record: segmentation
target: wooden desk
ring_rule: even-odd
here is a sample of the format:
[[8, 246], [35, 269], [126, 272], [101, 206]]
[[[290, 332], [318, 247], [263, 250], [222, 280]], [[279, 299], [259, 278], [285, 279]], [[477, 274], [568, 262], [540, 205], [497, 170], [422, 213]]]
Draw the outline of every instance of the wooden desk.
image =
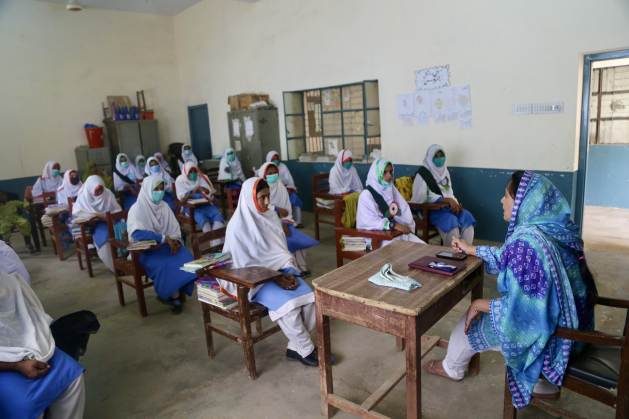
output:
[[[196, 272], [198, 276], [211, 276], [234, 283], [237, 288], [238, 307], [234, 309], [225, 309], [200, 301], [204, 318], [204, 325], [209, 358], [213, 359], [214, 355], [212, 332], [218, 333], [240, 344], [244, 352], [245, 362], [251, 379], [255, 379], [257, 375], [253, 345], [259, 341], [279, 331], [279, 326], [275, 325], [263, 331], [260, 320], [268, 314], [266, 308], [258, 304], [249, 302], [249, 291], [259, 285], [278, 277], [281, 273], [262, 267], [248, 267], [246, 268], [234, 268], [202, 269]], [[225, 329], [219, 327], [211, 322], [211, 311], [240, 323], [240, 334], [236, 335]], [[257, 335], [253, 336], [251, 330], [251, 322], [256, 322]]]
[[[472, 299], [482, 298], [483, 276], [483, 265], [481, 260], [475, 257], [467, 257], [465, 269], [452, 277], [434, 274], [408, 268], [409, 263], [423, 256], [433, 255], [446, 248], [399, 241], [390, 244], [314, 280], [317, 317], [318, 349], [321, 378], [321, 406], [323, 417], [332, 417], [335, 408], [364, 417], [374, 418], [383, 416], [371, 410], [406, 374], [406, 390], [407, 418], [421, 418], [421, 358], [441, 340], [437, 337], [421, 336], [457, 304], [470, 290]], [[364, 402], [359, 405], [334, 394], [331, 365], [329, 361], [331, 352], [330, 331], [330, 318], [335, 318], [395, 336], [404, 340], [406, 344], [406, 367], [390, 379]], [[368, 278], [379, 270], [386, 263], [391, 263], [395, 272], [415, 278], [422, 284], [421, 288], [408, 292], [392, 288], [377, 286], [368, 282]], [[478, 373], [479, 359], [477, 354], [470, 365], [470, 373]]]

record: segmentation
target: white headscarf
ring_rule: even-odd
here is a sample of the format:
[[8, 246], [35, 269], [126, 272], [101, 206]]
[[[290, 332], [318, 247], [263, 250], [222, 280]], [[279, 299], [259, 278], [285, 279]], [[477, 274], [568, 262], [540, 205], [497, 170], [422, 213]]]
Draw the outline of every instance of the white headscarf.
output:
[[[76, 201], [73, 206], [72, 211], [72, 216], [92, 216], [96, 214], [103, 214], [107, 212], [115, 213], [122, 210], [113, 193], [105, 187], [104, 182], [100, 176], [94, 175], [90, 175], [79, 191]], [[100, 196], [95, 196], [95, 190], [99, 185], [103, 185], [104, 191]]]
[[[115, 165], [116, 170], [121, 174], [126, 177], [133, 181], [137, 180], [136, 179], [135, 170], [134, 165], [130, 161], [128, 157], [125, 153], [119, 153], [116, 158]], [[114, 189], [117, 191], [123, 190], [125, 186], [129, 186], [129, 183], [123, 180], [118, 174], [114, 172], [113, 176], [114, 182]], [[124, 156], [126, 158], [128, 165], [126, 168], [122, 167], [120, 159]]]
[[[288, 216], [284, 219], [292, 219], [292, 210], [290, 202], [289, 194], [286, 188], [282, 182], [279, 181], [269, 185], [270, 189], [270, 201], [273, 206], [277, 207], [282, 208], [288, 211]], [[262, 165], [258, 171], [258, 177], [265, 179], [266, 177], [266, 172], [269, 166], [274, 166], [275, 163], [267, 162]]]
[[352, 152], [348, 149], [346, 150], [341, 150], [338, 154], [334, 166], [331, 168], [329, 178], [330, 194], [341, 194], [353, 191], [358, 192], [362, 191], [363, 187], [355, 167], [353, 166], [349, 169], [345, 169], [343, 166], [343, 161], [352, 158]]
[[227, 226], [225, 241], [223, 251], [231, 253], [233, 267], [237, 268], [255, 266], [263, 266], [274, 270], [278, 270], [289, 266], [295, 267], [294, 258], [288, 250], [285, 235], [279, 218], [275, 211], [269, 209], [265, 212], [260, 212], [257, 207], [256, 194], [256, 185], [262, 179], [254, 177], [246, 180], [242, 185], [237, 208]]
[[0, 362], [18, 362], [31, 357], [44, 362], [48, 361], [53, 355], [55, 350], [55, 343], [50, 329], [51, 317], [46, 314], [41, 303], [30, 286], [15, 273], [11, 274], [0, 272], [0, 320]]
[[[288, 168], [285, 164], [280, 161], [278, 166], [280, 178], [286, 188], [297, 190], [295, 185], [294, 180]], [[267, 153], [266, 158], [266, 162], [271, 162], [274, 156], [280, 157], [279, 152], [272, 150]]]
[[19, 257], [13, 249], [7, 244], [4, 241], [0, 240], [0, 271], [8, 274], [17, 273], [25, 281], [30, 284], [31, 280], [30, 276], [25, 266]]
[[144, 178], [144, 171], [145, 167], [141, 168], [140, 164], [139, 164], [141, 160], [144, 160], [146, 167], [146, 160], [144, 156], [142, 155], [137, 155], [134, 160], [135, 164], [134, 166], [136, 179], [140, 180]]
[[172, 185], [174, 181], [171, 175], [163, 169], [163, 167], [159, 164], [159, 160], [155, 157], [151, 157], [146, 161], [145, 170], [145, 176], [151, 176], [154, 174], [150, 170], [151, 164], [150, 166], [151, 161], [155, 161], [160, 169], [159, 176], [161, 176], [165, 183], [165, 187], [166, 191], [172, 191]]
[[180, 159], [178, 160], [178, 164], [181, 172], [182, 170], [183, 172], [183, 167], [186, 162], [190, 161], [194, 163], [196, 165], [198, 165], [198, 160], [194, 154], [191, 148], [190, 149], [190, 155], [186, 157], [183, 154], [184, 149], [182, 148], [186, 146], [191, 147], [187, 144], [186, 144], [182, 146]]
[[82, 185], [82, 183], [79, 178], [79, 182], [75, 185], [71, 184], [70, 177], [72, 171], [78, 174], [75, 169], [68, 169], [64, 174], [62, 184], [57, 191], [57, 203], [61, 205], [68, 205], [68, 198], [73, 198], [77, 196], [78, 192]]
[[[232, 148], [226, 148], [221, 158], [219, 166], [218, 180], [239, 180], [244, 181], [245, 179], [244, 173], [240, 162], [235, 152]], [[230, 151], [234, 153], [235, 157], [234, 161], [228, 161], [227, 155]], [[229, 171], [225, 170], [225, 169], [229, 168]]]
[[423, 165], [428, 168], [433, 176], [437, 183], [441, 185], [447, 179], [448, 184], [450, 181], [450, 176], [446, 163], [443, 167], [438, 167], [434, 164], [433, 159], [435, 155], [438, 151], [443, 151], [445, 156], [445, 150], [440, 145], [434, 144], [428, 148], [425, 158], [424, 157]]
[[161, 152], [158, 152], [154, 153], [154, 157], [155, 157], [162, 168], [164, 170], [168, 173], [170, 174], [171, 173], [171, 169], [168, 163]]
[[[209, 190], [211, 196], [216, 192], [211, 182], [207, 176], [199, 170], [195, 163], [188, 161], [184, 164], [182, 172], [177, 178], [175, 182], [176, 188], [177, 198], [181, 199], [188, 193], [195, 189], [196, 187], [200, 186]], [[188, 177], [189, 173], [195, 167], [198, 175], [196, 181], [191, 181]]]
[[127, 228], [129, 239], [132, 241], [133, 232], [137, 230], [145, 230], [150, 231], [176, 239], [181, 239], [181, 232], [179, 224], [174, 214], [168, 205], [163, 200], [156, 204], [152, 201], [152, 192], [160, 183], [164, 183], [163, 179], [158, 175], [152, 175], [144, 179], [136, 203], [132, 205], [129, 211], [127, 221]]
[[38, 178], [35, 184], [32, 189], [33, 196], [38, 196], [44, 193], [55, 192], [55, 194], [62, 183], [62, 177], [58, 176], [53, 176], [53, 166], [58, 163], [54, 161], [48, 161], [45, 165], [42, 171], [42, 176]]

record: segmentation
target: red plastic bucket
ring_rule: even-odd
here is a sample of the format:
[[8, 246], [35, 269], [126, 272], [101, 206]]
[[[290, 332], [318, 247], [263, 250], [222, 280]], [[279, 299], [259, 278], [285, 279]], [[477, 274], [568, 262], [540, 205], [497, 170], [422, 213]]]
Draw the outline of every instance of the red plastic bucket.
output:
[[99, 127], [94, 128], [85, 128], [86, 135], [89, 147], [92, 148], [101, 148], [104, 146], [103, 137], [103, 128]]

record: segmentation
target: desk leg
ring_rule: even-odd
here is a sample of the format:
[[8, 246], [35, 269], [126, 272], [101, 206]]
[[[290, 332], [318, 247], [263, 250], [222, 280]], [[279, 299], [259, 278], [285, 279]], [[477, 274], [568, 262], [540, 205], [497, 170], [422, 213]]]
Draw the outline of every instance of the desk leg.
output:
[[[471, 301], [478, 299], [483, 298], [483, 283], [484, 273], [482, 268], [478, 268], [475, 275], [480, 276], [480, 280], [476, 286], [471, 290]], [[470, 376], [479, 374], [480, 368], [480, 354], [476, 353], [472, 358], [468, 367], [468, 373]]]
[[329, 361], [331, 353], [330, 332], [330, 320], [328, 316], [324, 316], [320, 304], [319, 299], [316, 299], [317, 336], [318, 355], [320, 374], [321, 411], [325, 419], [334, 416], [335, 408], [329, 405], [327, 399], [328, 395], [333, 393], [333, 384], [332, 369]]
[[418, 332], [418, 318], [409, 316], [406, 321], [406, 336], [405, 340], [406, 346], [406, 393], [407, 418], [421, 418], [421, 336]]
[[240, 312], [241, 342], [243, 349], [246, 365], [251, 379], [256, 379], [257, 375], [255, 361], [255, 357], [251, 332], [251, 322], [249, 310], [249, 304], [248, 297], [249, 289], [238, 285], [237, 294]]

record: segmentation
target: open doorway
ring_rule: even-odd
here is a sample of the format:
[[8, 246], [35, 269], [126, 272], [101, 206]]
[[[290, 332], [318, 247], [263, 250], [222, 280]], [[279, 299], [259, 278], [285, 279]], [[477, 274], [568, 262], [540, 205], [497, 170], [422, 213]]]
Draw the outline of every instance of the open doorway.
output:
[[584, 69], [581, 129], [575, 210], [576, 220], [581, 222], [584, 242], [589, 250], [613, 253], [625, 253], [629, 251], [629, 50], [586, 55], [584, 63]]

